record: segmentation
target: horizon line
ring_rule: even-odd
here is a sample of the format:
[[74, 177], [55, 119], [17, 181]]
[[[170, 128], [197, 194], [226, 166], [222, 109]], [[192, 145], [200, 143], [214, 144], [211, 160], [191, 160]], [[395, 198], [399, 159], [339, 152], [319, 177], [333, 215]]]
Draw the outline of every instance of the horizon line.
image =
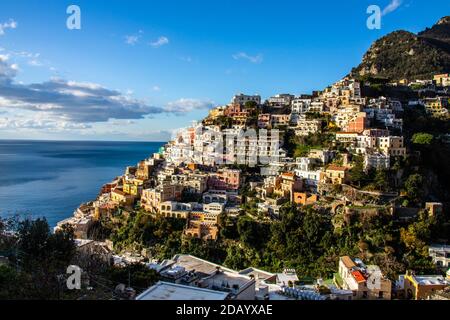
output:
[[166, 143], [170, 140], [166, 141], [155, 141], [135, 140], [93, 140], [85, 139], [87, 140], [79, 139], [43, 139], [21, 138], [13, 138], [15, 139], [0, 138], [0, 141], [26, 141], [47, 142], [128, 142], [149, 143]]

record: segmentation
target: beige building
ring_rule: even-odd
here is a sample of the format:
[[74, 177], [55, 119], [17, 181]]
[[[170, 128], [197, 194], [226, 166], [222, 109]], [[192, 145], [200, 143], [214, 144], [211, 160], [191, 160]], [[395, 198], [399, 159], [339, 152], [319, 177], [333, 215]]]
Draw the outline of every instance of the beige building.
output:
[[156, 213], [160, 208], [161, 203], [167, 201], [175, 201], [180, 199], [183, 188], [183, 186], [166, 183], [164, 183], [155, 188], [145, 189], [143, 190], [141, 200], [141, 207], [145, 210], [149, 212]]
[[271, 117], [271, 126], [274, 128], [280, 126], [285, 126], [289, 124], [290, 116], [290, 114], [272, 114]]
[[342, 143], [347, 144], [355, 144], [357, 140], [358, 134], [357, 132], [350, 132], [342, 131], [336, 133], [336, 140]]
[[295, 129], [295, 134], [298, 136], [307, 136], [307, 135], [319, 132], [321, 129], [321, 121], [317, 119], [308, 120], [304, 117], [302, 117], [298, 120], [297, 125]]
[[406, 154], [406, 149], [404, 146], [404, 138], [400, 136], [389, 136], [385, 137], [378, 137], [377, 139], [378, 143], [378, 147], [381, 152], [387, 155], [394, 156], [405, 156]]
[[190, 211], [194, 209], [193, 208], [192, 204], [186, 203], [182, 203], [174, 201], [165, 201], [160, 204], [160, 208], [159, 212], [162, 216], [166, 217], [179, 218], [187, 219], [189, 216]]
[[443, 74], [440, 74], [434, 75], [433, 79], [437, 85], [442, 86], [450, 86], [450, 75], [447, 73]]
[[321, 182], [323, 183], [340, 184], [344, 184], [348, 182], [349, 176], [348, 171], [349, 173], [349, 168], [347, 167], [338, 166], [334, 165], [329, 165], [324, 172], [322, 172], [321, 178]]

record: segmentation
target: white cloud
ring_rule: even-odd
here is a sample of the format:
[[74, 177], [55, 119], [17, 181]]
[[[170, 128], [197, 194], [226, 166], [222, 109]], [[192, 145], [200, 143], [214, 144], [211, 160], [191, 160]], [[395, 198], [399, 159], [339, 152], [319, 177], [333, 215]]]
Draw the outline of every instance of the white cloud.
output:
[[188, 98], [181, 98], [181, 99], [171, 102], [168, 103], [165, 108], [165, 111], [169, 112], [178, 113], [183, 113], [190, 112], [195, 110], [208, 109], [212, 108], [214, 104], [214, 102], [210, 100], [204, 100]]
[[43, 66], [43, 63], [38, 60], [34, 59], [30, 60], [28, 62], [29, 65], [39, 67], [39, 66]]
[[152, 90], [155, 91], [161, 91], [161, 88], [157, 85], [156, 85], [152, 87]]
[[18, 69], [18, 65], [16, 64], [10, 64], [7, 62], [9, 59], [9, 55], [2, 55], [4, 54], [0, 55], [0, 84], [10, 82], [12, 78], [14, 78], [17, 74]]
[[26, 118], [22, 117], [0, 117], [0, 129], [5, 130], [15, 130], [19, 129], [32, 130], [60, 131], [86, 129], [91, 128], [91, 125], [86, 123], [74, 123], [69, 121], [65, 121], [60, 119], [52, 119], [50, 114], [43, 113], [39, 113], [32, 116]]
[[51, 71], [56, 71], [56, 68], [52, 67], [48, 61], [44, 60], [41, 59], [41, 54], [39, 53], [34, 53], [26, 51], [10, 51], [3, 48], [0, 51], [2, 51], [6, 53], [6, 55], [11, 56], [11, 58], [17, 61], [24, 62], [28, 65], [35, 67], [41, 67], [46, 66]]
[[137, 123], [133, 120], [119, 120], [113, 119], [108, 122], [108, 124], [110, 124], [114, 126], [120, 126], [131, 125]]
[[402, 2], [402, 0], [391, 0], [391, 2], [383, 9], [382, 14], [382, 15], [386, 15], [390, 13], [395, 11], [396, 10], [401, 6]]
[[155, 48], [156, 48], [160, 47], [169, 43], [169, 39], [163, 35], [156, 40], [157, 41], [151, 42], [148, 44]]
[[139, 42], [140, 36], [136, 35], [128, 35], [126, 36], [125, 37], [125, 42], [126, 44], [134, 46], [135, 44]]
[[109, 89], [94, 83], [70, 81], [54, 78], [42, 83], [21, 84], [14, 81], [19, 66], [7, 63], [7, 57], [1, 55], [0, 60], [0, 108], [12, 108], [40, 112], [46, 112], [67, 122], [82, 123], [105, 122], [111, 119], [141, 119], [150, 114], [165, 112], [163, 108], [151, 106], [142, 101], [123, 94], [118, 91]]
[[247, 60], [252, 63], [257, 64], [262, 63], [263, 61], [263, 56], [262, 54], [258, 54], [254, 56], [248, 55], [248, 54], [244, 52], [240, 52], [232, 55], [233, 59], [238, 60], [242, 59]]
[[15, 20], [11, 19], [7, 22], [0, 23], [0, 36], [5, 34], [5, 30], [8, 29], [16, 29], [18, 24], [17, 23]]

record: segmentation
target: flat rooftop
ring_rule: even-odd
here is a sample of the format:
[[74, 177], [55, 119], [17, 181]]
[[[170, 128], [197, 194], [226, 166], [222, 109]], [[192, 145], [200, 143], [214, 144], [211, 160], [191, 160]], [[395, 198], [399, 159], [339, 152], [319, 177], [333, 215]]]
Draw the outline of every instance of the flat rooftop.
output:
[[434, 244], [429, 246], [429, 251], [433, 251], [446, 252], [450, 252], [450, 245], [442, 245]]
[[421, 275], [417, 276], [414, 276], [414, 278], [420, 286], [421, 285], [443, 285], [448, 284], [448, 283], [443, 276], [437, 275]]
[[256, 278], [260, 280], [265, 280], [270, 279], [274, 280], [274, 279], [276, 276], [276, 274], [272, 273], [266, 271], [251, 267], [248, 268], [240, 271], [239, 274], [248, 276], [252, 275]]
[[[256, 281], [252, 279], [249, 276], [241, 274], [235, 271], [208, 261], [190, 255], [178, 254], [171, 259], [176, 263], [173, 265], [184, 267], [187, 272], [191, 271], [196, 273], [201, 279], [202, 287], [216, 288], [219, 290], [233, 290], [235, 293], [240, 292]], [[216, 271], [220, 270], [220, 272]]]
[[229, 293], [195, 287], [165, 282], [160, 281], [156, 284], [145, 291], [135, 298], [138, 300], [225, 300]]
[[201, 281], [202, 283], [208, 285], [206, 286], [215, 290], [222, 290], [231, 291], [237, 294], [242, 291], [250, 285], [256, 281], [248, 277], [234, 272], [224, 271], [214, 275], [210, 277], [204, 278]]
[[222, 270], [233, 271], [213, 263], [190, 255], [179, 254], [174, 256], [172, 260], [175, 261], [176, 265], [184, 267], [188, 271], [194, 271], [198, 273], [204, 274], [206, 276], [215, 273], [218, 268]]

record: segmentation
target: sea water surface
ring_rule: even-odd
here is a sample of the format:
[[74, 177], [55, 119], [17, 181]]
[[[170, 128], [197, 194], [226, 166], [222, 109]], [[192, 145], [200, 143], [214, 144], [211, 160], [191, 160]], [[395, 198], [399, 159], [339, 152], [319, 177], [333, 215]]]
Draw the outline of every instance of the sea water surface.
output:
[[139, 161], [150, 156], [162, 146], [164, 142], [121, 142], [87, 141], [46, 141], [24, 140], [0, 140], [0, 216], [5, 217], [17, 214], [22, 216], [39, 217], [45, 217], [52, 228], [59, 221], [71, 216], [80, 203], [95, 199], [102, 185], [110, 181], [115, 177], [122, 174], [127, 166], [134, 165]]

